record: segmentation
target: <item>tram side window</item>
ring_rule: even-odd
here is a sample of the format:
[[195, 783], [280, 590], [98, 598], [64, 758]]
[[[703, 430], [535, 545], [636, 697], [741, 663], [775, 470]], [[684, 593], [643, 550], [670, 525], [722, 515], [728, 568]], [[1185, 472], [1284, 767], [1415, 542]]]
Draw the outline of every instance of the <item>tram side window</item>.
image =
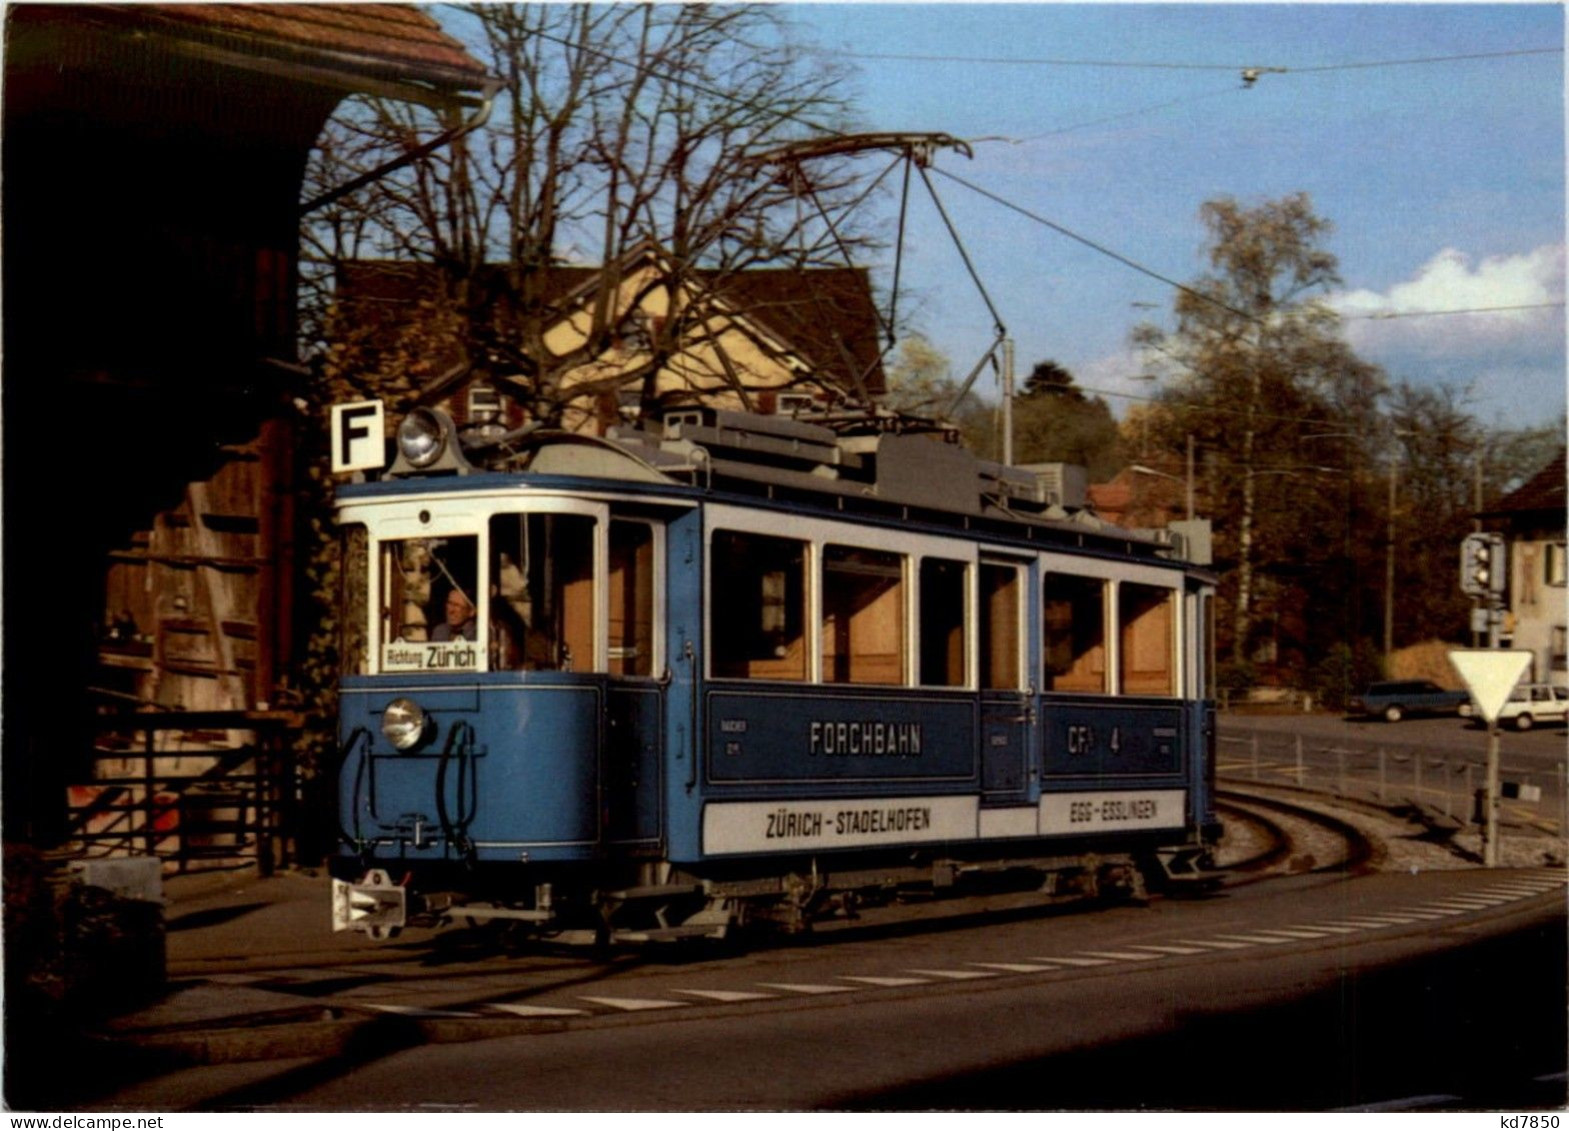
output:
[[363, 675], [369, 672], [367, 603], [369, 592], [369, 542], [367, 529], [362, 523], [348, 524], [341, 531], [340, 552], [342, 587], [339, 615], [340, 625], [340, 660], [343, 674]]
[[981, 688], [1003, 690], [1016, 689], [1020, 686], [1021, 592], [1020, 570], [1014, 566], [982, 564], [980, 568], [980, 640]]
[[709, 605], [712, 630], [711, 661], [713, 675], [718, 678], [747, 678], [804, 681], [807, 677], [807, 647], [805, 637], [805, 581], [806, 545], [801, 541], [733, 531], [718, 531], [713, 535], [709, 583]]
[[1105, 582], [1099, 579], [1052, 573], [1045, 580], [1043, 602], [1044, 689], [1049, 691], [1103, 693], [1107, 691], [1105, 601]]
[[381, 547], [382, 639], [384, 644], [434, 642], [472, 641], [477, 639], [478, 596], [476, 589], [479, 539], [471, 535], [436, 538], [419, 538], [382, 542]]
[[832, 683], [899, 685], [903, 683], [905, 646], [904, 557], [898, 554], [833, 545], [824, 546], [822, 567], [823, 631], [823, 680]]
[[654, 630], [654, 532], [651, 526], [641, 522], [613, 521], [610, 526], [609, 605], [609, 667], [612, 675], [647, 676], [653, 674]]
[[1170, 696], [1175, 694], [1175, 590], [1124, 582], [1119, 587], [1120, 661], [1121, 689], [1124, 694], [1137, 695]]
[[493, 669], [594, 671], [594, 606], [593, 573], [595, 519], [582, 515], [539, 513], [497, 515], [491, 519], [491, 645]]
[[967, 684], [965, 645], [966, 563], [935, 558], [922, 558], [920, 565], [920, 607], [918, 620], [920, 631], [920, 685], [934, 687], [961, 687]]

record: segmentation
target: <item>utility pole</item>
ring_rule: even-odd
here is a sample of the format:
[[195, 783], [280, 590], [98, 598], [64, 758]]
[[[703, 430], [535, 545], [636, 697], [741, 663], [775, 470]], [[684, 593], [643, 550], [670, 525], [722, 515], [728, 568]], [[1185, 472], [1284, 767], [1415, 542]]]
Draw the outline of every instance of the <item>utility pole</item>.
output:
[[1195, 515], [1195, 437], [1190, 431], [1186, 438], [1186, 519], [1192, 521]]
[[1394, 590], [1395, 568], [1395, 515], [1398, 463], [1392, 454], [1390, 461], [1390, 469], [1388, 491], [1388, 509], [1385, 581], [1385, 600], [1383, 630], [1383, 650], [1387, 675], [1393, 674], [1387, 671], [1393, 649]]
[[1002, 462], [1004, 466], [1012, 466], [1014, 461], [1013, 440], [1013, 408], [1015, 375], [1014, 366], [1014, 341], [1010, 338], [1004, 338], [1002, 342], [1003, 359], [1002, 372]]

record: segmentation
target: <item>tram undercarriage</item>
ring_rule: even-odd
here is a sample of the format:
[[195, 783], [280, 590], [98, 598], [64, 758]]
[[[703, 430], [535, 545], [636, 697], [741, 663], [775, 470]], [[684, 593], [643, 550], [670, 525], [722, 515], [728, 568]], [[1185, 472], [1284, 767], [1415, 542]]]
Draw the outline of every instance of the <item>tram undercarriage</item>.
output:
[[1034, 892], [1052, 902], [1144, 902], [1153, 894], [1210, 886], [1218, 881], [1208, 845], [1157, 846], [1146, 851], [964, 858], [945, 856], [922, 859], [829, 862], [814, 858], [794, 862], [797, 867], [777, 874], [749, 875], [733, 870], [701, 876], [667, 862], [644, 862], [624, 884], [593, 883], [579, 870], [538, 882], [519, 898], [475, 886], [471, 874], [422, 890], [411, 890], [410, 876], [396, 882], [386, 869], [372, 868], [355, 880], [333, 880], [333, 926], [335, 931], [358, 930], [379, 941], [394, 938], [406, 927], [437, 928], [458, 924], [503, 926], [512, 937], [572, 945], [644, 944], [692, 939], [725, 940], [746, 929], [792, 933], [808, 932], [816, 923], [856, 918], [861, 909], [901, 902], [999, 891]]

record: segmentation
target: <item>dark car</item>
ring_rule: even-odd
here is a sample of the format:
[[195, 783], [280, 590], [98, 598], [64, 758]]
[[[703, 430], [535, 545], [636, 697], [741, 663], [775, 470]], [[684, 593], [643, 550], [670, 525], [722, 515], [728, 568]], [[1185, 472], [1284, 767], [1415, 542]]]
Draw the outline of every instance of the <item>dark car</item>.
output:
[[1426, 714], [1457, 714], [1466, 718], [1472, 713], [1469, 692], [1462, 690], [1446, 690], [1429, 680], [1404, 680], [1373, 683], [1361, 696], [1353, 698], [1350, 703], [1351, 713], [1382, 718], [1389, 722], [1396, 722], [1407, 715]]

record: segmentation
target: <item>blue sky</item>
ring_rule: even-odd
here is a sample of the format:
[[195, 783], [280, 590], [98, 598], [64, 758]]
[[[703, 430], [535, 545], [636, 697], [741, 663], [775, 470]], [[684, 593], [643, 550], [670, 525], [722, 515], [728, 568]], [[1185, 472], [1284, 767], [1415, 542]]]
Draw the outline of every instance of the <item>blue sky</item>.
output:
[[[1565, 231], [1563, 10], [1555, 5], [860, 4], [791, 4], [789, 14], [810, 42], [841, 55], [856, 71], [851, 90], [864, 129], [936, 131], [975, 141], [973, 160], [944, 152], [936, 166], [1173, 280], [1187, 282], [1204, 271], [1199, 206], [1222, 194], [1250, 203], [1303, 190], [1335, 228], [1327, 244], [1340, 260], [1346, 337], [1394, 380], [1450, 383], [1468, 391], [1470, 409], [1490, 426], [1521, 427], [1554, 422], [1565, 407], [1564, 254]], [[1127, 334], [1140, 319], [1166, 320], [1173, 288], [936, 175], [932, 178], [1016, 344], [1020, 375], [1045, 357], [1066, 365], [1086, 388], [1147, 396]], [[991, 341], [991, 321], [928, 200], [914, 209], [905, 270], [915, 324], [966, 374]], [[1499, 306], [1534, 307], [1502, 312], [1370, 318]], [[1247, 67], [1282, 67], [1245, 88], [1240, 73]], [[1107, 397], [1118, 413], [1134, 400]]]

